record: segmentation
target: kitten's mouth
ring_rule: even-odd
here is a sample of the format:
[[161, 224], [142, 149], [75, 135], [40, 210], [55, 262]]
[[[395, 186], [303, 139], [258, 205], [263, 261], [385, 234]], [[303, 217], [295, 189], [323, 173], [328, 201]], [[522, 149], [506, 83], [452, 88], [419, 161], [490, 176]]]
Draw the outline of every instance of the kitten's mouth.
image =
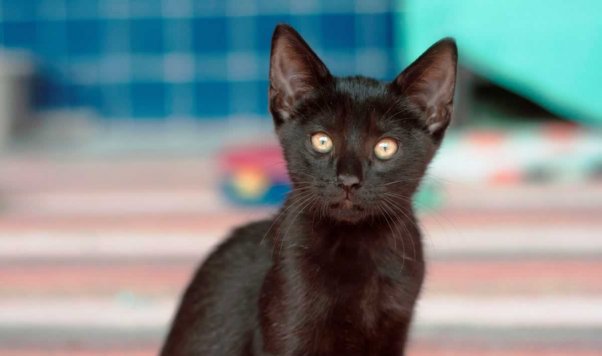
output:
[[346, 198], [341, 201], [336, 203], [330, 204], [330, 212], [333, 217], [339, 220], [352, 222], [360, 220], [364, 217], [364, 209], [350, 199]]
[[332, 203], [330, 206], [331, 209], [344, 210], [352, 210], [363, 211], [363, 208], [357, 204], [352, 201], [352, 200], [348, 198], [344, 198], [341, 202]]

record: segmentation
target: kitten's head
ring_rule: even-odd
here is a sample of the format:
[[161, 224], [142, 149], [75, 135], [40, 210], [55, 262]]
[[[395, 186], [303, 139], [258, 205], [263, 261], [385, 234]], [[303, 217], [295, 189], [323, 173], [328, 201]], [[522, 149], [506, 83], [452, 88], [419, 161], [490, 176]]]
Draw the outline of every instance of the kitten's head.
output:
[[286, 25], [278, 25], [273, 35], [270, 68], [269, 106], [285, 156], [293, 186], [293, 196], [298, 207], [338, 221], [356, 222], [371, 216], [390, 213], [397, 207], [407, 206], [442, 139], [451, 117], [456, 73], [457, 49], [453, 39], [445, 39], [436, 43], [391, 82], [387, 83], [364, 77], [333, 77], [325, 65], [295, 30]]

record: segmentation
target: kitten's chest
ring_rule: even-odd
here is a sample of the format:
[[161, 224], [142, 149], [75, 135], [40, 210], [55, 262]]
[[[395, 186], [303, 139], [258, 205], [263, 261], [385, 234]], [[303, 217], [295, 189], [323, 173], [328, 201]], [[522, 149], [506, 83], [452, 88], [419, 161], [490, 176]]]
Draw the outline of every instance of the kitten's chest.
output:
[[302, 279], [306, 295], [313, 295], [313, 300], [320, 300], [321, 303], [308, 303], [302, 307], [307, 310], [316, 309], [311, 313], [332, 323], [346, 325], [361, 326], [368, 329], [376, 327], [380, 319], [396, 314], [403, 309], [411, 309], [422, 282], [422, 274], [415, 272], [422, 267], [415, 261], [405, 261], [400, 257], [390, 254], [383, 254], [378, 260], [370, 256], [353, 253], [349, 255], [325, 258], [320, 257], [310, 258], [305, 261], [302, 270], [304, 275]]
[[408, 285], [377, 272], [378, 271], [356, 270], [352, 274], [323, 273], [315, 279], [313, 285], [308, 285], [303, 294], [312, 296], [303, 300], [296, 314], [305, 316], [296, 330], [303, 330], [298, 336], [303, 349], [311, 350], [317, 355], [382, 355], [381, 351], [390, 341], [384, 335], [399, 334], [400, 325], [409, 319], [416, 297], [409, 297]]
[[275, 266], [264, 288], [266, 295], [264, 329], [269, 350], [277, 351], [286, 349], [311, 350], [311, 355], [386, 355], [381, 350], [397, 343], [404, 324], [410, 319], [414, 303], [422, 282], [422, 275], [415, 272], [421, 268], [413, 266], [394, 253], [371, 254], [365, 250], [337, 246], [336, 250], [321, 249], [314, 251], [304, 248], [287, 255], [280, 265]]

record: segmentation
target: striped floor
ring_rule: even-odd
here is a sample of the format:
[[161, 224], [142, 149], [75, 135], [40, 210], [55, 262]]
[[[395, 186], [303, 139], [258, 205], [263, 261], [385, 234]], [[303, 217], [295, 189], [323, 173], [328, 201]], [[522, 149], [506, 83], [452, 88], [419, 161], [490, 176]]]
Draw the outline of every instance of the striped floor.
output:
[[[217, 179], [209, 162], [192, 158], [71, 161], [46, 158], [16, 157], [0, 159], [0, 355], [28, 356], [47, 355], [93, 356], [100, 355], [155, 355], [182, 289], [198, 263], [233, 225], [269, 215], [271, 209], [235, 209], [224, 202], [213, 187]], [[442, 210], [421, 215], [430, 265], [413, 332], [410, 355], [602, 355], [602, 182], [578, 185], [486, 187], [447, 183], [444, 189], [447, 200]]]

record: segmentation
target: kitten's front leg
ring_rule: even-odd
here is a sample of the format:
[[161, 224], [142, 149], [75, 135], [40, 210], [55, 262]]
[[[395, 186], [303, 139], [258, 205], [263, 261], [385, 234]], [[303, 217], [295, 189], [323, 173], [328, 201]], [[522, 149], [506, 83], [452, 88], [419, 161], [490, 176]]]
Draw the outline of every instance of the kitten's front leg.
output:
[[409, 317], [406, 319], [398, 322], [396, 326], [392, 328], [387, 332], [383, 336], [383, 340], [379, 351], [373, 355], [386, 356], [401, 356], [406, 355], [406, 350], [409, 331], [412, 317]]

